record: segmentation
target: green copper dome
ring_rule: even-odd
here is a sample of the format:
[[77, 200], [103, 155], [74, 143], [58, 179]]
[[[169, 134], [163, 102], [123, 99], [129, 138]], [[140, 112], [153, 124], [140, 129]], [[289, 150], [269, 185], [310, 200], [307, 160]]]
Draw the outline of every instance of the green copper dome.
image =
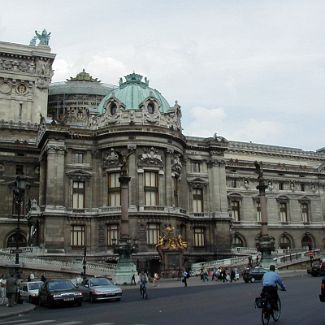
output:
[[159, 103], [161, 112], [166, 112], [170, 110], [170, 106], [165, 98], [161, 94], [158, 90], [149, 87], [149, 80], [145, 77], [143, 81], [143, 76], [133, 73], [125, 76], [125, 82], [121, 77], [119, 83], [119, 87], [115, 89], [106, 96], [101, 102], [98, 108], [99, 113], [104, 113], [105, 111], [107, 102], [112, 98], [115, 98], [125, 105], [125, 109], [138, 109], [145, 99], [150, 98], [155, 98]]

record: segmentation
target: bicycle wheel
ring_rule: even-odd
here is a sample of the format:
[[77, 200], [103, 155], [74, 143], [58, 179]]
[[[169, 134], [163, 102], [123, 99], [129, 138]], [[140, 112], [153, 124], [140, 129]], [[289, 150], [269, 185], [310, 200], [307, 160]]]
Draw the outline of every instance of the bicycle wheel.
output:
[[281, 302], [279, 298], [278, 297], [277, 304], [277, 309], [273, 309], [272, 316], [272, 317], [274, 321], [278, 321], [280, 317], [281, 313]]
[[270, 316], [269, 312], [266, 308], [262, 308], [261, 319], [262, 319], [262, 323], [263, 325], [267, 325], [269, 324]]

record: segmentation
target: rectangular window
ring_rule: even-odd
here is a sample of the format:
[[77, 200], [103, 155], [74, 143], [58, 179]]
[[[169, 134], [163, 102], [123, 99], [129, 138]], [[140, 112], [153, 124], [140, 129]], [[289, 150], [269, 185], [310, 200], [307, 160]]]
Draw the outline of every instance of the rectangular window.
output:
[[158, 173], [156, 172], [145, 172], [144, 175], [144, 183], [145, 201], [145, 205], [148, 206], [154, 206], [158, 205]]
[[201, 227], [197, 227], [195, 228], [194, 229], [194, 246], [197, 247], [204, 247], [205, 245], [204, 230], [205, 229]]
[[193, 161], [192, 164], [192, 172], [200, 173], [201, 171], [201, 162], [197, 161]]
[[24, 166], [22, 165], [16, 165], [16, 175], [24, 175]]
[[203, 211], [203, 190], [201, 189], [194, 189], [192, 190], [193, 196], [193, 213], [202, 213]]
[[83, 182], [77, 181], [73, 181], [73, 209], [84, 209], [85, 189], [85, 183]]
[[110, 173], [108, 176], [108, 205], [111, 206], [119, 206], [121, 205], [120, 196], [120, 183], [119, 181], [120, 173]]
[[305, 190], [305, 185], [306, 184], [302, 183], [300, 185], [300, 190], [304, 192]]
[[256, 202], [256, 206], [257, 218], [257, 222], [261, 222], [262, 221], [261, 216], [261, 206], [260, 202]]
[[147, 244], [150, 245], [156, 245], [158, 242], [160, 232], [159, 231], [159, 224], [148, 224], [147, 227]]
[[234, 188], [238, 187], [237, 186], [237, 180], [234, 178], [230, 180], [230, 186]]
[[285, 183], [281, 182], [279, 184], [279, 190], [284, 190], [284, 184]]
[[77, 164], [82, 164], [84, 161], [84, 153], [82, 152], [75, 152], [73, 156], [73, 162]]
[[308, 203], [301, 203], [301, 207], [302, 219], [303, 223], [308, 223], [309, 221], [308, 205]]
[[281, 222], [285, 222], [285, 224], [288, 220], [287, 219], [287, 203], [283, 202], [281, 202], [280, 205], [280, 220]]
[[235, 222], [239, 222], [240, 220], [240, 205], [239, 201], [232, 201], [231, 204], [231, 209], [232, 217]]
[[117, 244], [118, 238], [118, 225], [108, 225], [107, 228], [107, 244], [108, 246], [112, 246], [113, 244]]
[[72, 226], [71, 233], [71, 246], [74, 247], [81, 247], [85, 246], [85, 226], [83, 225], [79, 225], [77, 226]]

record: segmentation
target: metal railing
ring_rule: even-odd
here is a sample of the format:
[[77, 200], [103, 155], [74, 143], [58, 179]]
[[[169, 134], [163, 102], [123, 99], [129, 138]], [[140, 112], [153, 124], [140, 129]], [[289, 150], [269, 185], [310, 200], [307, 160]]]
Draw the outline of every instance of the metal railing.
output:
[[[82, 261], [62, 261], [51, 259], [51, 260], [33, 256], [29, 255], [20, 255], [20, 267], [27, 268], [54, 271], [62, 271], [74, 273], [79, 274], [83, 271], [83, 266]], [[112, 276], [115, 274], [116, 264], [112, 263], [102, 264], [90, 262], [87, 262], [87, 274], [95, 276], [102, 275], [108, 275]], [[3, 249], [0, 253], [0, 265], [4, 266], [11, 265], [15, 265], [15, 255], [8, 252], [4, 252]]]

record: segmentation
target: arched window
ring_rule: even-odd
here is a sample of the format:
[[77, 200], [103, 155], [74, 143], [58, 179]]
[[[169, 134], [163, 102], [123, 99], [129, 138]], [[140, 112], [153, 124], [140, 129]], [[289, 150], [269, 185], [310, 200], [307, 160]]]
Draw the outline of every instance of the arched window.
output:
[[[9, 236], [7, 240], [7, 248], [14, 247], [16, 247], [16, 234], [13, 234]], [[25, 247], [27, 246], [27, 242], [26, 238], [23, 234], [19, 233], [18, 238], [18, 247]]]
[[301, 242], [302, 248], [310, 250], [313, 249], [313, 241], [311, 237], [307, 234], [305, 234], [304, 237], [303, 237]]
[[286, 234], [282, 234], [279, 241], [279, 248], [282, 249], [290, 249], [292, 248], [292, 244], [290, 239]]
[[150, 114], [153, 114], [155, 111], [155, 107], [154, 103], [150, 102], [149, 104], [148, 102], [147, 109]]
[[113, 101], [110, 106], [110, 113], [111, 115], [115, 115], [117, 110], [117, 106]]
[[235, 234], [233, 238], [232, 246], [233, 248], [238, 247], [246, 247], [244, 239], [238, 234]]

